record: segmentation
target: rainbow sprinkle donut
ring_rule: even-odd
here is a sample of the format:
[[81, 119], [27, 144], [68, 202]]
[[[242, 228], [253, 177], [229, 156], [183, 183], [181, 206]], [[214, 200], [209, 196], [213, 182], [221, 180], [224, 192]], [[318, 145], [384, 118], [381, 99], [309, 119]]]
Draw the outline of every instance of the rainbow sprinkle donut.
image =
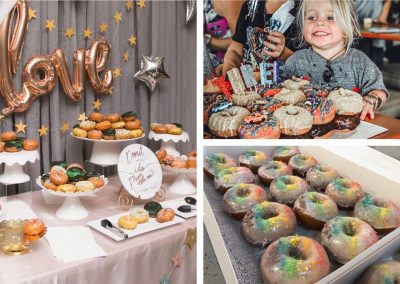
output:
[[382, 283], [384, 284], [388, 283], [389, 284], [400, 283], [400, 262], [396, 261], [384, 261], [375, 264], [370, 267], [367, 271], [363, 277], [363, 283], [370, 284]]
[[336, 217], [325, 224], [321, 234], [321, 243], [330, 253], [334, 260], [342, 264], [346, 263], [378, 241], [377, 233], [374, 230], [369, 224], [358, 218], [350, 217]]
[[373, 197], [370, 195], [366, 195], [363, 199], [359, 200], [356, 205], [354, 211], [354, 216], [359, 218], [367, 222], [373, 227], [380, 232], [386, 232], [394, 230], [400, 226], [400, 208], [395, 204], [391, 201], [384, 198], [378, 197]]
[[261, 165], [265, 164], [268, 160], [268, 156], [265, 152], [252, 150], [250, 150], [241, 154], [239, 158], [239, 162], [241, 166], [244, 166], [250, 168], [254, 174], [257, 174], [258, 169]]
[[297, 197], [306, 192], [309, 191], [310, 187], [305, 180], [299, 177], [291, 175], [287, 175], [285, 176], [281, 176], [273, 180], [270, 186], [270, 191], [273, 196], [278, 202], [286, 204], [293, 204], [297, 198]]
[[230, 168], [224, 169], [224, 170], [218, 173], [214, 180], [216, 189], [223, 194], [225, 194], [226, 190], [236, 184], [243, 183], [253, 183], [255, 178], [255, 177], [249, 168], [243, 167], [232, 167]]
[[293, 156], [300, 153], [298, 148], [297, 147], [285, 146], [281, 146], [279, 147], [273, 151], [272, 156], [273, 160], [280, 161], [285, 163], [289, 163], [288, 162], [292, 156]]
[[221, 171], [227, 168], [239, 166], [238, 162], [234, 159], [231, 157], [227, 155], [222, 153], [219, 153], [215, 154], [213, 153], [204, 158], [204, 174], [210, 178], [213, 178]]
[[357, 201], [364, 197], [364, 192], [360, 184], [354, 181], [340, 177], [329, 183], [326, 188], [325, 193], [336, 202], [338, 206], [345, 208], [354, 207]]
[[223, 198], [223, 207], [226, 212], [232, 216], [237, 219], [242, 220], [247, 211], [254, 205], [262, 202], [267, 200], [267, 194], [265, 190], [261, 187], [254, 184], [249, 184], [241, 183], [235, 185], [228, 189]]
[[339, 175], [338, 173], [334, 168], [320, 164], [317, 164], [308, 170], [306, 176], [306, 180], [309, 184], [312, 187], [316, 189], [321, 191], [325, 190], [328, 184], [340, 176]]
[[308, 237], [296, 236], [290, 236], [288, 237], [283, 237], [271, 244], [265, 251], [261, 260], [261, 266], [262, 276], [265, 283], [296, 284], [316, 283], [330, 273], [330, 264], [327, 253], [319, 243]]
[[263, 165], [259, 168], [257, 173], [261, 182], [267, 185], [270, 185], [272, 181], [276, 178], [280, 176], [288, 175], [292, 175], [292, 169], [286, 164], [280, 161], [268, 161]]
[[294, 174], [298, 175], [302, 177], [305, 177], [307, 171], [312, 167], [317, 164], [317, 162], [315, 158], [311, 155], [305, 154], [297, 154], [290, 158], [288, 165], [293, 169]]
[[290, 235], [295, 233], [296, 227], [296, 218], [294, 213], [288, 206], [273, 202], [265, 201], [253, 206], [245, 215], [242, 222], [242, 231], [247, 241], [254, 245], [258, 245], [260, 244], [265, 245], [274, 241], [281, 237]]

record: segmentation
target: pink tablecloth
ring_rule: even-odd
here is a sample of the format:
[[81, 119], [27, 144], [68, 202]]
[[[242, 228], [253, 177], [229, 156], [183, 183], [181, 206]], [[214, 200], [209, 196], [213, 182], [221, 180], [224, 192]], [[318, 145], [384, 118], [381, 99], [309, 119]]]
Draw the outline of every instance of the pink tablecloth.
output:
[[[181, 248], [186, 236], [186, 229], [196, 227], [196, 218], [190, 218], [184, 222], [170, 227], [151, 232], [119, 242], [115, 241], [92, 229], [95, 240], [105, 251], [108, 255], [107, 257], [97, 258], [65, 264], [54, 257], [46, 239], [44, 238], [30, 245], [31, 250], [28, 254], [20, 256], [8, 256], [0, 252], [0, 282], [5, 284], [14, 283], [55, 283], [59, 284], [64, 283], [84, 284], [95, 283], [124, 283], [157, 284], [164, 275], [168, 274], [172, 266], [171, 260]], [[84, 225], [89, 221], [121, 213], [117, 205], [117, 192], [120, 185], [119, 179], [114, 177], [110, 179], [109, 185], [94, 197], [80, 198], [85, 207], [91, 211], [87, 219], [76, 221], [63, 221], [57, 219], [55, 213], [59, 206], [55, 205], [45, 205], [41, 191], [32, 193], [32, 208], [39, 217], [43, 219], [48, 227], [55, 226], [69, 226]], [[196, 245], [191, 251], [187, 246], [183, 251], [183, 258], [182, 265], [174, 270], [171, 276], [171, 284], [196, 283]], [[167, 200], [177, 197], [167, 194]]]

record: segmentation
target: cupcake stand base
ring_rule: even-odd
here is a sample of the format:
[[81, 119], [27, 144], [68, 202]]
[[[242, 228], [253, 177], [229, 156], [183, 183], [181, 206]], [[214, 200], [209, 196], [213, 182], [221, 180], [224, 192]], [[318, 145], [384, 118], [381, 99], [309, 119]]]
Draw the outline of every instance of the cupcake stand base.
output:
[[168, 191], [178, 195], [186, 195], [184, 196], [195, 194], [197, 190], [196, 191], [196, 186], [192, 183], [189, 177], [189, 174], [193, 174], [196, 173], [196, 169], [186, 169], [174, 168], [167, 166], [162, 166], [163, 169], [170, 172], [176, 173], [177, 175], [175, 179], [168, 188]]
[[37, 160], [39, 160], [39, 155], [38, 151], [22, 151], [17, 153], [12, 153], [4, 152], [0, 153], [0, 164], [5, 163], [4, 171], [2, 175], [0, 175], [0, 183], [7, 185], [26, 183], [26, 182], [30, 181], [30, 176], [23, 172], [23, 166], [28, 162], [34, 163]]
[[76, 197], [73, 196], [69, 197], [65, 197], [64, 201], [60, 207], [56, 212], [57, 217], [64, 220], [78, 220], [86, 218], [89, 214], [85, 207], [82, 204], [79, 197]]

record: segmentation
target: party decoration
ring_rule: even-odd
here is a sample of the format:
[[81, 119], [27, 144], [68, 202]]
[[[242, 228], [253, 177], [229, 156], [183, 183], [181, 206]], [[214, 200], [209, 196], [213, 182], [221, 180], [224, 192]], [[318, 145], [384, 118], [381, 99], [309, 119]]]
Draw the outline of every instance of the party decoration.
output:
[[187, 0], [185, 1], [186, 9], [186, 24], [188, 24], [194, 17], [196, 13], [196, 1], [194, 0]]
[[130, 56], [128, 51], [127, 50], [124, 54], [123, 52], [123, 60], [124, 62], [128, 62], [129, 60], [129, 56]]
[[257, 81], [255, 80], [252, 67], [248, 64], [244, 65], [243, 64], [240, 68], [241, 71], [247, 88], [251, 89], [251, 88], [256, 86], [257, 85]]
[[130, 11], [133, 7], [133, 3], [132, 0], [128, 0], [126, 4], [125, 3], [126, 11]]
[[87, 120], [88, 118], [85, 114], [85, 112], [84, 112], [80, 114], [78, 120], [78, 121], [82, 121], [80, 122]]
[[19, 120], [21, 121], [17, 124], [15, 124], [17, 134], [18, 133], [20, 132], [25, 133], [25, 128], [28, 126], [24, 124], [23, 125], [22, 120]]
[[88, 26], [85, 30], [84, 28], [83, 35], [83, 37], [86, 39], [90, 39], [92, 32], [90, 28]]
[[140, 9], [141, 7], [141, 9], [146, 7], [145, 4], [145, 0], [141, 0], [137, 1], [137, 7], [138, 5]]
[[170, 284], [170, 278], [168, 276], [164, 276], [160, 281], [160, 284]]
[[116, 23], [119, 24], [122, 20], [122, 13], [120, 13], [117, 11], [116, 11], [113, 17]]
[[110, 95], [114, 94], [113, 93], [113, 91], [114, 87], [112, 85], [111, 87], [107, 89], [106, 93]]
[[172, 258], [171, 257], [172, 264], [173, 262], [173, 267], [180, 267], [182, 261], [182, 257], [178, 251], [176, 255], [176, 256]]
[[193, 248], [196, 243], [197, 239], [196, 232], [197, 232], [197, 228], [196, 227], [194, 228], [188, 228], [187, 231], [186, 239], [184, 243], [186, 245], [190, 248], [190, 251]]
[[39, 135], [40, 137], [46, 135], [47, 135], [48, 127], [46, 127], [43, 125], [42, 124], [41, 128], [38, 129]]
[[64, 36], [70, 39], [71, 37], [75, 35], [75, 34], [72, 28], [70, 27], [71, 28], [67, 28], [65, 33]]
[[227, 74], [230, 82], [232, 86], [233, 90], [235, 94], [244, 94], [245, 92], [245, 88], [244, 83], [241, 76], [238, 68], [232, 68], [231, 70], [227, 71]]
[[0, 24], [6, 18], [8, 14], [13, 8], [17, 1], [18, 0], [10, 0], [6, 1], [0, 1]]
[[128, 39], [130, 46], [136, 45], [136, 37], [134, 35], [130, 35], [129, 39]]
[[164, 79], [170, 78], [165, 71], [164, 66], [164, 57], [142, 56], [141, 63], [141, 70], [136, 73], [133, 77], [139, 80], [145, 82], [149, 89], [150, 89], [152, 93], [159, 83]]
[[29, 7], [28, 12], [28, 20], [31, 21], [33, 19], [37, 19], [37, 17], [36, 12], [38, 11], [31, 9], [33, 8]]
[[59, 129], [63, 132], [61, 133], [66, 133], [70, 128], [69, 123], [63, 123], [63, 126]]
[[106, 33], [108, 28], [108, 25], [107, 24], [103, 22], [100, 26], [99, 29], [100, 27], [100, 33]]
[[56, 28], [54, 21], [55, 20], [48, 20], [47, 18], [45, 28], [50, 32], [54, 29]]
[[115, 67], [113, 71], [113, 76], [114, 78], [121, 77], [121, 68], [117, 67]]
[[98, 98], [97, 100], [92, 103], [93, 105], [93, 109], [101, 110], [100, 109], [100, 108], [102, 104]]

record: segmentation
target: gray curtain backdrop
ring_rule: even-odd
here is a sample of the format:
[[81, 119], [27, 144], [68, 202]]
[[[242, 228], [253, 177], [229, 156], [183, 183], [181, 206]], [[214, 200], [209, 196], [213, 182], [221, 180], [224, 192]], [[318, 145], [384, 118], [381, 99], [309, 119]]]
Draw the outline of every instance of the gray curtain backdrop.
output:
[[[63, 134], [60, 130], [64, 122], [68, 122], [71, 127], [76, 123], [80, 113], [85, 111], [87, 115], [93, 110], [92, 102], [99, 97], [102, 102], [101, 112], [105, 114], [116, 112], [121, 113], [131, 110], [137, 111], [147, 135], [151, 122], [181, 122], [190, 136], [190, 142], [178, 144], [178, 149], [185, 153], [196, 148], [196, 27], [195, 20], [185, 25], [185, 1], [146, 1], [146, 7], [141, 9], [133, 2], [133, 10], [127, 12], [125, 8], [126, 1], [31, 1], [30, 6], [37, 11], [38, 18], [30, 21], [19, 68], [14, 80], [19, 91], [21, 86], [21, 71], [26, 63], [33, 55], [50, 54], [57, 48], [61, 48], [65, 53], [71, 75], [73, 51], [79, 48], [88, 49], [94, 39], [101, 37], [99, 27], [102, 22], [108, 23], [108, 30], [104, 36], [111, 44], [111, 54], [107, 69], [112, 71], [116, 66], [122, 69], [122, 77], [114, 78], [113, 84], [114, 88], [112, 95], [99, 95], [92, 90], [87, 80], [84, 97], [77, 103], [68, 99], [59, 83], [54, 91], [37, 99], [26, 112], [15, 114], [0, 121], [2, 131], [14, 129], [13, 125], [21, 120], [28, 125], [25, 137], [39, 139], [37, 130], [42, 124], [49, 127], [48, 135], [40, 137], [40, 161], [27, 166], [32, 179], [49, 170], [52, 161], [63, 160], [70, 162], [82, 162], [90, 157], [91, 147], [90, 143], [84, 143], [70, 136], [70, 132]], [[161, 82], [154, 92], [150, 92], [143, 82], [133, 80], [133, 75], [140, 69], [140, 59], [142, 55], [165, 56], [164, 67], [170, 78]], [[57, 29], [49, 33], [45, 30], [46, 19], [54, 19]], [[155, 150], [160, 144], [146, 138], [139, 141]], [[115, 11], [122, 12], [123, 19], [118, 28], [113, 18]], [[85, 27], [90, 27], [93, 33], [89, 40], [84, 39], [82, 34]], [[65, 30], [71, 26], [76, 33], [70, 40], [64, 36]], [[128, 38], [132, 33], [137, 37], [137, 45], [129, 47]], [[122, 54], [129, 50], [130, 58], [128, 62], [123, 62]]]

